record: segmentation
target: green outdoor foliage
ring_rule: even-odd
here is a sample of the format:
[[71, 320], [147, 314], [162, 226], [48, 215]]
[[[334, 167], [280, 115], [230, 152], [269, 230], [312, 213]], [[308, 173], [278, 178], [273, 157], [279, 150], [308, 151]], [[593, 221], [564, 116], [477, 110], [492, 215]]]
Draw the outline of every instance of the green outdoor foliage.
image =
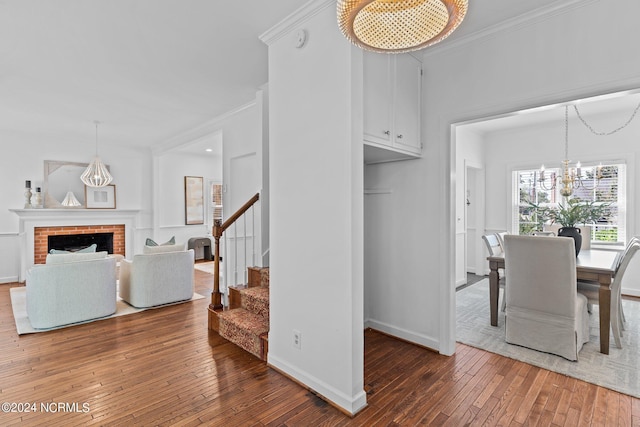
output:
[[559, 204], [557, 208], [542, 206], [538, 204], [530, 203], [531, 207], [533, 208], [537, 223], [541, 226], [546, 222], [557, 223], [564, 227], [575, 227], [579, 225], [594, 223], [600, 218], [604, 216], [608, 211], [609, 203], [605, 204], [598, 203], [591, 201], [583, 201], [577, 197], [569, 200], [564, 204]]
[[617, 242], [618, 240], [618, 230], [616, 229], [608, 229], [604, 230], [596, 230], [595, 233], [595, 240], [599, 241], [608, 242]]

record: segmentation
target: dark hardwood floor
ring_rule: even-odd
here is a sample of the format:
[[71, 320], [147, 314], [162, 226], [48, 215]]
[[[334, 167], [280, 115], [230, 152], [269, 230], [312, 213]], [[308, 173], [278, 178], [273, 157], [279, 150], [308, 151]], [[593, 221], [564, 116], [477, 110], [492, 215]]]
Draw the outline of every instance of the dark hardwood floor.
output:
[[[455, 356], [447, 357], [371, 330], [365, 331], [365, 384], [368, 406], [351, 419], [309, 391], [270, 368], [263, 362], [207, 330], [207, 299], [182, 304], [40, 334], [17, 336], [12, 314], [9, 289], [20, 284], [0, 284], [0, 401], [36, 405], [36, 411], [0, 413], [0, 425], [45, 425], [49, 426], [102, 425], [317, 426], [511, 425], [572, 426], [585, 425], [640, 426], [640, 400], [471, 347], [459, 345]], [[196, 269], [197, 292], [209, 296], [211, 276]], [[48, 413], [42, 411], [41, 404], [50, 409]]]

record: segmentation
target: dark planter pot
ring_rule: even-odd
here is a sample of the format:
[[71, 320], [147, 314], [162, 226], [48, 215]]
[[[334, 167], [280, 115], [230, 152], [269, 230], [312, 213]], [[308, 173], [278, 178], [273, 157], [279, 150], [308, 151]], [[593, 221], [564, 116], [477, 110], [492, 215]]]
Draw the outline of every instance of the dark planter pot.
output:
[[558, 230], [558, 236], [569, 237], [574, 238], [576, 256], [578, 256], [581, 248], [582, 240], [582, 236], [579, 228], [573, 227], [563, 227]]

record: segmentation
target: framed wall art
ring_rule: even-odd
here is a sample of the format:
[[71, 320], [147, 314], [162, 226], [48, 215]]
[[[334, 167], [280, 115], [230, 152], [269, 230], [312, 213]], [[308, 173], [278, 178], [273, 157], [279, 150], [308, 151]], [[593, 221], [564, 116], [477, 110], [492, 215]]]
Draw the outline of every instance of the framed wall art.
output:
[[116, 186], [112, 184], [102, 187], [90, 187], [85, 185], [85, 205], [87, 209], [116, 209]]
[[204, 200], [203, 177], [186, 176], [184, 177], [185, 199], [185, 224], [187, 225], [204, 224]]

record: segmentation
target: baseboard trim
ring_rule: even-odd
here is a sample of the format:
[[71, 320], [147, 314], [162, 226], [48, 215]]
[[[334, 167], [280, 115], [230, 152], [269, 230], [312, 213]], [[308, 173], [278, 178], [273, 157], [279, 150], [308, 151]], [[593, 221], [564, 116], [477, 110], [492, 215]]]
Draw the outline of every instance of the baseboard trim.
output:
[[17, 276], [11, 276], [7, 277], [0, 277], [0, 284], [10, 283], [14, 283], [19, 282], [19, 277]]
[[621, 292], [623, 296], [627, 296], [640, 297], [640, 290], [636, 289], [623, 288], [622, 287]]
[[411, 343], [419, 345], [438, 352], [440, 348], [440, 342], [435, 338], [404, 329], [388, 324], [371, 319], [367, 319], [364, 323], [365, 328], [370, 328]]
[[361, 391], [354, 396], [350, 397], [332, 387], [307, 373], [302, 371], [277, 357], [270, 354], [268, 356], [267, 365], [301, 386], [317, 395], [317, 396], [326, 401], [337, 409], [349, 416], [352, 417], [367, 406], [366, 399], [366, 394], [364, 390]]

